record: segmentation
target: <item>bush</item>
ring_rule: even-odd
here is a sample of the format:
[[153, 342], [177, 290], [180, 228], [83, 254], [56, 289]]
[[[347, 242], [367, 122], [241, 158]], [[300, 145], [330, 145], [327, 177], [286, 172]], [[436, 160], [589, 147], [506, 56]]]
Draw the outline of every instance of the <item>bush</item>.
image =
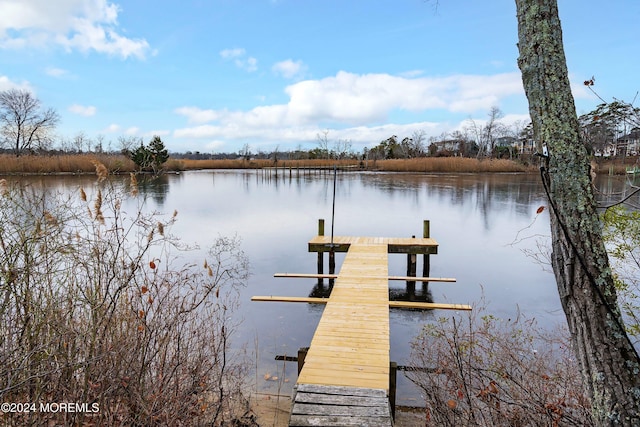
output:
[[[423, 332], [412, 344], [412, 356], [416, 369], [408, 373], [409, 378], [422, 389], [426, 400], [427, 426], [548, 426], [571, 425], [588, 426], [593, 425], [590, 413], [590, 403], [582, 391], [581, 378], [578, 366], [568, 345], [569, 339], [567, 330], [557, 334], [543, 334], [534, 321], [522, 318], [503, 320], [485, 314], [482, 308], [474, 308], [474, 312], [466, 318], [442, 318], [425, 326]], [[426, 371], [417, 367], [428, 367]]]
[[[197, 424], [218, 425], [234, 417], [234, 402], [244, 401], [240, 392], [243, 364], [229, 354], [229, 342], [234, 326], [229, 318], [237, 303], [237, 287], [243, 285], [247, 277], [247, 261], [236, 238], [220, 237], [200, 265], [178, 262], [174, 251], [189, 249], [170, 233], [178, 212], [169, 217], [143, 213], [144, 201], [136, 198], [137, 190], [134, 176], [130, 191], [117, 188], [105, 178], [106, 168], [97, 166], [101, 181], [91, 190], [80, 189], [73, 195], [53, 194], [44, 189], [1, 183], [0, 208], [0, 341], [0, 401], [5, 402], [73, 402], [87, 406], [78, 412], [0, 414], [0, 423], [20, 425], [185, 425]], [[123, 201], [138, 207], [130, 211], [123, 208]]]

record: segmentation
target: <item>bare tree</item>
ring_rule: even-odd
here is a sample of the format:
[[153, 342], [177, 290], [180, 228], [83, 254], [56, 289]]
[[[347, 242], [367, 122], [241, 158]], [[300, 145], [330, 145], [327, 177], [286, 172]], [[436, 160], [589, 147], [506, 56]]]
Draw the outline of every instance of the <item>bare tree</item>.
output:
[[317, 142], [322, 153], [325, 154], [327, 159], [330, 159], [329, 141], [328, 137], [329, 131], [330, 130], [326, 129], [322, 131], [322, 134], [318, 133], [317, 136]]
[[418, 130], [415, 130], [411, 135], [410, 139], [412, 143], [412, 150], [415, 157], [420, 157], [424, 155], [425, 149], [426, 132], [422, 129]]
[[74, 149], [76, 153], [82, 153], [87, 146], [87, 151], [90, 151], [90, 146], [91, 142], [84, 131], [80, 131], [73, 137], [73, 143]]
[[345, 158], [351, 153], [352, 149], [352, 144], [351, 140], [347, 139], [340, 139], [334, 142], [334, 148], [333, 150], [335, 154], [336, 158], [341, 159]]
[[132, 136], [127, 137], [125, 136], [118, 137], [118, 141], [121, 153], [126, 154], [131, 153], [136, 145], [140, 145], [143, 143], [141, 138], [139, 138]]
[[552, 263], [562, 304], [566, 317], [587, 393], [592, 401], [592, 412], [596, 424], [602, 426], [608, 425], [640, 426], [640, 358], [626, 332], [617, 300], [617, 294], [602, 236], [601, 226], [591, 183], [589, 157], [582, 138], [570, 85], [562, 40], [562, 33], [556, 0], [516, 0], [520, 55], [518, 60], [529, 105], [535, 140], [542, 159], [541, 176], [549, 200], [553, 246]]
[[252, 154], [250, 146], [248, 143], [245, 143], [241, 149], [239, 153], [239, 155], [245, 159], [247, 161], [251, 159]]
[[53, 108], [43, 110], [40, 102], [29, 90], [10, 89], [0, 92], [0, 134], [3, 142], [12, 148], [16, 156], [20, 156], [24, 151], [48, 146], [51, 138], [51, 133], [59, 121], [59, 116]]
[[492, 106], [488, 114], [489, 118], [483, 129], [484, 136], [486, 143], [485, 148], [487, 148], [487, 153], [491, 158], [494, 154], [494, 151], [496, 139], [505, 135], [505, 126], [499, 121], [503, 116], [503, 112], [496, 106]]
[[93, 148], [95, 153], [103, 153], [105, 150], [104, 144], [105, 138], [106, 137], [102, 134], [98, 134], [95, 139], [95, 144]]

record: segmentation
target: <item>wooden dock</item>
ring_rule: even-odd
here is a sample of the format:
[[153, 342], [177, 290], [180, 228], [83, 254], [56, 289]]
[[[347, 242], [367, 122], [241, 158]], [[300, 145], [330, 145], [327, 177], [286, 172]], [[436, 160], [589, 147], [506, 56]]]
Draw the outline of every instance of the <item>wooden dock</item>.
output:
[[[327, 304], [303, 361], [299, 360], [300, 370], [294, 394], [289, 426], [393, 426], [392, 408], [395, 404], [395, 373], [391, 370], [389, 328], [389, 293], [388, 282], [395, 278], [388, 276], [388, 253], [422, 254], [427, 255], [437, 253], [437, 241], [427, 238], [333, 237], [332, 242], [329, 237], [318, 235], [309, 242], [309, 251], [322, 253], [330, 250], [346, 252], [339, 274], [285, 274], [278, 277], [329, 277], [335, 280], [329, 298], [271, 297], [252, 297], [253, 301], [275, 301], [314, 302]], [[466, 305], [440, 304], [431, 306], [427, 303], [405, 303], [402, 307], [425, 308], [472, 309]], [[449, 278], [415, 278], [427, 281], [456, 281]], [[395, 277], [407, 280], [411, 277]]]

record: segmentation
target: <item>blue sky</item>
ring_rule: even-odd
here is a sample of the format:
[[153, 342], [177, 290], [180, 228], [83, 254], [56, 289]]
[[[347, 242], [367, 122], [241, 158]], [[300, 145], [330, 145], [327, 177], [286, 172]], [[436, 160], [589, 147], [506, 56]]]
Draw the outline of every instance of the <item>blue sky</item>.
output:
[[[468, 126], [470, 118], [481, 124], [493, 105], [503, 110], [505, 123], [528, 120], [528, 111], [517, 63], [517, 25], [514, 0], [392, 0], [180, 0], [0, 0], [0, 91], [14, 87], [32, 90], [45, 106], [55, 108], [61, 116], [57, 137], [70, 139], [80, 132], [93, 139], [100, 135], [117, 150], [119, 137], [143, 137], [146, 143], [154, 133], [160, 136], [171, 151], [237, 152], [247, 143], [253, 152], [316, 147], [317, 135], [328, 129], [329, 140], [349, 140], [357, 153], [394, 134], [402, 138], [422, 129], [428, 137]], [[640, 21], [639, 0], [586, 1], [582, 0], [559, 0], [565, 47], [578, 113], [590, 112], [600, 101], [581, 84], [595, 75], [595, 89], [603, 98], [632, 100], [640, 86], [640, 53], [637, 28]]]

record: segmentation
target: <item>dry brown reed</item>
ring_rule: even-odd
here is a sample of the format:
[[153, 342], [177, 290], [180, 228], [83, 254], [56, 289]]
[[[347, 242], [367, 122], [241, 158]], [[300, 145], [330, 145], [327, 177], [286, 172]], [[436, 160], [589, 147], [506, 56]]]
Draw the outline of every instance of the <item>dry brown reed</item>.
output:
[[[163, 166], [164, 171], [173, 171], [213, 169], [256, 169], [277, 167], [282, 168], [320, 168], [338, 166], [374, 171], [432, 173], [504, 173], [533, 172], [537, 171], [537, 165], [527, 165], [517, 161], [505, 159], [483, 159], [456, 157], [423, 157], [410, 159], [363, 160], [347, 159], [281, 159], [276, 162], [272, 159], [217, 159], [199, 160], [170, 158]], [[17, 157], [8, 154], [0, 155], [0, 174], [45, 174], [68, 173], [94, 173], [96, 162], [104, 165], [110, 174], [127, 173], [135, 171], [135, 164], [124, 155], [108, 154], [77, 154], [50, 156], [25, 156]], [[598, 161], [598, 174], [625, 174], [625, 167], [634, 164], [636, 158], [629, 158], [625, 161], [617, 160]]]
[[276, 163], [269, 159], [246, 160], [242, 159], [216, 160], [183, 160], [184, 170], [197, 169], [247, 169], [271, 167], [294, 168], [307, 168], [330, 167], [336, 165], [340, 167], [352, 167], [367, 170], [397, 172], [469, 173], [532, 172], [537, 168], [524, 165], [515, 161], [500, 159], [493, 160], [456, 157], [443, 157], [439, 158], [426, 158], [404, 159], [372, 160], [363, 161], [355, 160], [339, 160], [317, 159], [293, 160], [281, 160]]
[[430, 157], [428, 158], [400, 159], [378, 160], [369, 165], [370, 168], [384, 171], [401, 172], [468, 173], [490, 173], [513, 172], [531, 172], [537, 169], [529, 167], [515, 161], [504, 159], [481, 159], [457, 157]]
[[91, 154], [66, 155], [46, 156], [25, 156], [17, 157], [5, 154], [0, 156], [0, 174], [39, 174], [72, 173], [95, 173], [95, 163], [103, 164], [110, 173], [114, 173], [134, 171], [135, 167], [134, 163], [124, 155]]

